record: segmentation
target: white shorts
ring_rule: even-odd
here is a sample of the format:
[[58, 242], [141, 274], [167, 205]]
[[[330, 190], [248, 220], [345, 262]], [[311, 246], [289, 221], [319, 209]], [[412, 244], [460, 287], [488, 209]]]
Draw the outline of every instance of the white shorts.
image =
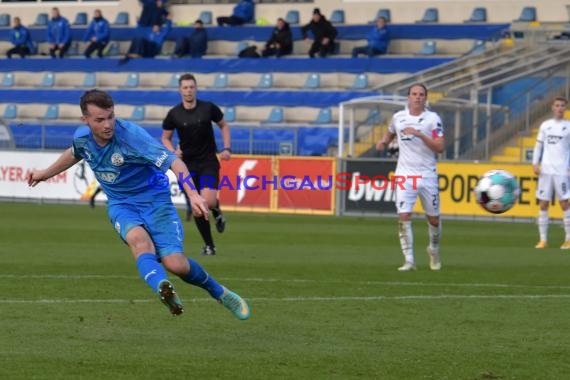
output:
[[396, 187], [396, 206], [398, 214], [403, 213], [411, 213], [419, 196], [424, 212], [429, 216], [439, 216], [440, 212], [440, 204], [438, 178], [436, 177], [429, 177], [416, 179], [416, 185], [414, 189], [413, 179], [407, 178], [403, 187], [403, 189], [399, 186]]
[[538, 178], [538, 184], [536, 194], [536, 198], [540, 200], [547, 201], [551, 201], [553, 197], [553, 193], [555, 190], [558, 200], [565, 200], [570, 199], [569, 177], [564, 175], [546, 174], [540, 174]]

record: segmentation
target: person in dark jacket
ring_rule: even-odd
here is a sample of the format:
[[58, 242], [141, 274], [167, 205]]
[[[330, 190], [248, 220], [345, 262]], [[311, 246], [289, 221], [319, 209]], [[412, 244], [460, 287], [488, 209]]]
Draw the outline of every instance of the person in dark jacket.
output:
[[97, 9], [94, 12], [94, 16], [86, 31], [83, 39], [85, 42], [90, 41], [83, 55], [87, 58], [90, 58], [92, 53], [96, 50], [99, 58], [103, 58], [103, 51], [107, 45], [110, 39], [110, 26], [108, 21], [102, 15], [101, 10]]
[[254, 5], [252, 0], [241, 0], [234, 8], [231, 16], [222, 16], [217, 18], [217, 22], [219, 26], [223, 26], [225, 24], [232, 26], [236, 26], [251, 22], [254, 20]]
[[125, 63], [132, 58], [153, 58], [160, 53], [163, 44], [172, 26], [172, 21], [168, 18], [166, 22], [162, 27], [159, 25], [154, 25], [150, 32], [143, 36], [135, 37], [132, 41], [127, 56], [119, 63]]
[[14, 17], [13, 22], [13, 28], [10, 32], [10, 42], [15, 46], [6, 52], [7, 58], [11, 59], [13, 54], [19, 54], [23, 59], [27, 55], [31, 54], [33, 50], [33, 45], [30, 34], [28, 29], [22, 25], [19, 17]]
[[334, 41], [337, 35], [337, 30], [321, 13], [319, 8], [314, 8], [312, 20], [309, 24], [302, 27], [301, 31], [303, 38], [307, 41], [309, 41], [308, 36], [308, 31], [312, 32], [314, 39], [312, 44], [308, 53], [311, 58], [314, 58], [316, 53], [318, 53], [320, 57], [325, 57], [334, 50]]
[[59, 51], [59, 58], [63, 58], [71, 44], [71, 31], [69, 22], [65, 17], [61, 16], [58, 7], [53, 7], [51, 13], [51, 19], [48, 23], [47, 30], [47, 41], [50, 47], [49, 51], [52, 58], [56, 58], [56, 51]]
[[188, 54], [193, 58], [200, 58], [206, 54], [208, 41], [207, 33], [205, 29], [202, 21], [199, 19], [194, 22], [194, 31], [187, 37], [182, 37], [178, 39], [174, 53], [176, 57], [180, 58]]
[[280, 56], [291, 54], [293, 49], [293, 42], [292, 33], [289, 25], [283, 18], [279, 18], [270, 38], [265, 45], [265, 47], [262, 52], [262, 57], [268, 57], [274, 55], [277, 57], [282, 57]]
[[373, 57], [373, 56], [387, 53], [390, 40], [390, 34], [388, 29], [386, 25], [386, 19], [383, 17], [379, 17], [376, 22], [376, 25], [372, 29], [367, 36], [368, 45], [364, 46], [361, 46], [353, 48], [352, 53], [352, 57], [355, 58], [360, 54], [364, 54], [369, 57]]

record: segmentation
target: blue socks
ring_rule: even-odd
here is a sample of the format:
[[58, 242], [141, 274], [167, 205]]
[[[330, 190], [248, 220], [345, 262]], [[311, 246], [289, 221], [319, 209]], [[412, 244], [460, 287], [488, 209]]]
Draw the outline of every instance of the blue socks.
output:
[[189, 273], [185, 276], [181, 278], [186, 282], [204, 289], [209, 292], [212, 297], [218, 300], [222, 295], [224, 291], [222, 286], [215, 281], [209, 274], [205, 272], [203, 268], [194, 260], [192, 258], [188, 258], [190, 269]]
[[[167, 274], [160, 263], [159, 263], [155, 254], [149, 253], [144, 253], [138, 257], [136, 264], [141, 277], [154, 291], [158, 291], [158, 286], [160, 282], [167, 279]], [[190, 269], [189, 273], [180, 278], [190, 284], [197, 286], [206, 290], [213, 298], [218, 299], [222, 296], [224, 291], [223, 287], [219, 284], [210, 276], [204, 270], [197, 262], [190, 258], [188, 258]]]
[[138, 257], [136, 263], [139, 273], [141, 277], [154, 291], [158, 291], [158, 286], [160, 282], [167, 279], [167, 275], [161, 264], [159, 263], [155, 254], [151, 253], [144, 253]]

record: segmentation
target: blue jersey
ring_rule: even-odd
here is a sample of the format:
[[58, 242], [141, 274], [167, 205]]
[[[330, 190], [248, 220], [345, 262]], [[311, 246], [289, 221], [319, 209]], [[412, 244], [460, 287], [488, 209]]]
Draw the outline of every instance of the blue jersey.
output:
[[153, 180], [160, 176], [169, 169], [176, 156], [153, 138], [141, 127], [127, 121], [116, 119], [114, 136], [108, 144], [103, 147], [99, 146], [95, 141], [89, 127], [83, 125], [77, 129], [74, 135], [72, 149], [73, 154], [76, 158], [85, 160], [93, 171], [109, 200], [109, 205], [126, 202], [148, 202], [158, 200], [171, 200], [169, 187], [158, 189], [152, 186]]

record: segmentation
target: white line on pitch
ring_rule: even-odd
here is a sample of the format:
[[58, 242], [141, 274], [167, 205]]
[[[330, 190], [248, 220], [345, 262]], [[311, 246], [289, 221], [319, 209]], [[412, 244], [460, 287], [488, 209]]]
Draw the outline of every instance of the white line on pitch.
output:
[[[411, 286], [434, 287], [461, 287], [484, 288], [517, 288], [558, 289], [570, 289], [570, 286], [558, 285], [536, 285], [514, 284], [486, 283], [453, 283], [431, 282], [384, 281], [366, 281], [332, 280], [297, 279], [293, 278], [286, 279], [272, 278], [244, 278], [218, 277], [222, 281], [247, 282], [274, 282], [297, 283], [345, 284], [369, 285], [390, 286]], [[134, 280], [139, 278], [133, 275], [115, 275], [93, 274], [0, 274], [0, 279], [60, 279], [64, 280], [97, 279], [117, 279]]]
[[[351, 296], [323, 297], [319, 296], [297, 297], [269, 298], [265, 297], [250, 298], [246, 299], [251, 302], [310, 302], [325, 301], [330, 302], [341, 301], [389, 301], [393, 300], [397, 301], [414, 300], [446, 300], [479, 299], [488, 300], [507, 299], [526, 300], [559, 299], [570, 299], [570, 294], [552, 294], [534, 295], [530, 294], [516, 295], [463, 295], [441, 294], [439, 295], [418, 295], [396, 296]], [[0, 299], [0, 304], [70, 304], [93, 303], [140, 303], [155, 302], [155, 299], [137, 299], [133, 300], [121, 299], [38, 299], [34, 300], [14, 299]], [[212, 302], [212, 298], [192, 298], [189, 302]]]

